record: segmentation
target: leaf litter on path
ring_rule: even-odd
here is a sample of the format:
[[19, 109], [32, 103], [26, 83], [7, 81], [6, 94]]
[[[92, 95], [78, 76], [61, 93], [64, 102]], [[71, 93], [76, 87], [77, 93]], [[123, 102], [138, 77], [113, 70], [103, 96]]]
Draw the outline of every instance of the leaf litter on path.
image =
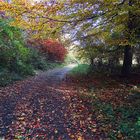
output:
[[21, 140], [19, 139], [28, 140], [72, 140], [86, 140], [99, 139], [102, 137], [98, 131], [98, 126], [96, 120], [92, 118], [88, 109], [84, 105], [83, 101], [80, 99], [76, 93], [77, 91], [72, 87], [67, 86], [67, 83], [60, 81], [56, 81], [55, 72], [53, 77], [50, 82], [43, 72], [43, 76], [39, 75], [35, 77], [29, 78], [23, 81], [21, 81], [7, 87], [0, 89], [0, 101], [1, 99], [0, 108], [0, 116], [1, 120], [0, 131], [0, 136], [4, 136], [6, 140]]

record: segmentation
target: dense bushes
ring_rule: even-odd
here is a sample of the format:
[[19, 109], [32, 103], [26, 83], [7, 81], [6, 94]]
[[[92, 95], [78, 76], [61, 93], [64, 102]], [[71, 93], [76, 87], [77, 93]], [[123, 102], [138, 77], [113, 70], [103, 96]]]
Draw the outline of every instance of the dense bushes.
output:
[[15, 27], [13, 27], [7, 24], [4, 20], [0, 20], [0, 24], [2, 25], [2, 29], [0, 33], [0, 86], [3, 86], [15, 80], [21, 79], [22, 77], [33, 74], [33, 67], [30, 63], [30, 55], [31, 57], [30, 50], [27, 48], [26, 48], [24, 43], [22, 35], [21, 30]]

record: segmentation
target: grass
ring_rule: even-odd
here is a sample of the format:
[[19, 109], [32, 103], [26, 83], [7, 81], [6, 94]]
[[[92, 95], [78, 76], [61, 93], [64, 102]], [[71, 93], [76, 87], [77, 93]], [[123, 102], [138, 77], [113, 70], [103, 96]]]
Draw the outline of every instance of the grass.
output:
[[88, 64], [79, 64], [79, 65], [71, 70], [70, 75], [84, 75], [88, 74], [90, 67]]

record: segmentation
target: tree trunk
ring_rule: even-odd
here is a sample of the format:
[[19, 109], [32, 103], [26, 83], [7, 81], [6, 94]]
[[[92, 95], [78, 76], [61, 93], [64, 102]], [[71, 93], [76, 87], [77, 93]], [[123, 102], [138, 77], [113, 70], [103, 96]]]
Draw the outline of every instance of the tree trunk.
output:
[[94, 63], [94, 59], [92, 58], [90, 58], [90, 64], [93, 68]]
[[122, 75], [124, 76], [128, 76], [130, 74], [132, 65], [132, 55], [133, 57], [132, 51], [132, 47], [130, 46], [125, 46], [124, 51], [124, 58], [122, 70]]
[[[132, 65], [132, 59], [133, 55], [132, 51], [132, 47], [131, 45], [127, 45], [126, 47], [125, 45], [124, 52], [124, 58], [122, 70], [122, 74], [125, 76], [128, 76], [130, 74]], [[134, 21], [134, 16], [131, 10], [129, 10], [128, 13], [128, 21], [127, 25], [128, 31], [128, 38], [129, 42], [132, 42], [132, 39], [134, 27], [133, 22], [134, 22], [133, 19]], [[129, 0], [128, 3], [129, 6], [132, 7], [134, 3], [134, 2], [133, 0]]]

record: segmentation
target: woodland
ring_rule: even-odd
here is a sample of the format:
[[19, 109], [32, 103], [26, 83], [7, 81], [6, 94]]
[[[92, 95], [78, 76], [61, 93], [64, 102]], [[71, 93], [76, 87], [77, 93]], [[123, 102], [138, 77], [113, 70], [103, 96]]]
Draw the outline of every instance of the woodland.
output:
[[140, 45], [140, 0], [0, 0], [0, 139], [5, 140], [140, 140]]

